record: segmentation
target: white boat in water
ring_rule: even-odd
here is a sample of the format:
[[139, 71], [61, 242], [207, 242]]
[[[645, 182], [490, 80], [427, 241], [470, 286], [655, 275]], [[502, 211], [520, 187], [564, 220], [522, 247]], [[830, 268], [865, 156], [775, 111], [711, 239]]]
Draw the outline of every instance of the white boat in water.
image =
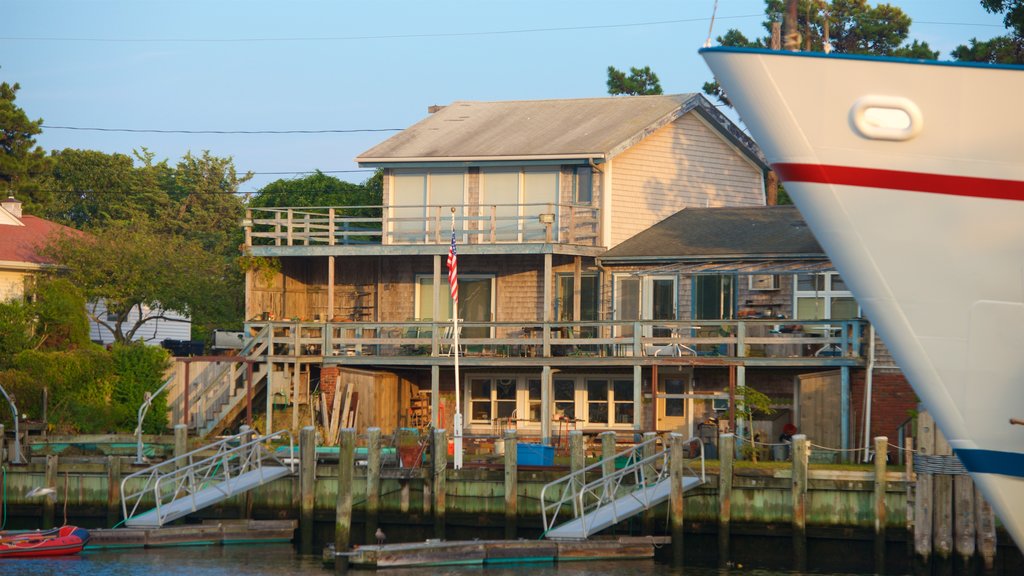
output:
[[967, 64], [873, 57], [710, 47], [700, 51], [808, 223], [890, 349], [908, 379], [1018, 546], [1024, 551], [1024, 425], [1013, 424], [1024, 416], [1024, 67]]

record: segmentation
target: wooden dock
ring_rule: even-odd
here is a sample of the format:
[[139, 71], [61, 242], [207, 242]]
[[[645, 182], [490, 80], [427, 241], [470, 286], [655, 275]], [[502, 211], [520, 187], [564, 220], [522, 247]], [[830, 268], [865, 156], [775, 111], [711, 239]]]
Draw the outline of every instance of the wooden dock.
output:
[[547, 563], [577, 561], [653, 559], [655, 546], [667, 543], [668, 537], [618, 537], [616, 538], [585, 540], [581, 541], [529, 540], [448, 541], [428, 540], [424, 542], [360, 546], [348, 553], [336, 554], [333, 545], [324, 548], [323, 559], [325, 564], [332, 565], [339, 556], [346, 556], [351, 567], [375, 569], [380, 568], [440, 566], [449, 565], [474, 565], [520, 563]]
[[86, 549], [111, 548], [179, 546], [198, 545], [220, 545], [265, 542], [291, 542], [298, 522], [291, 520], [220, 520], [218, 521], [206, 521], [201, 524], [178, 525], [158, 528], [134, 528], [90, 529], [90, 540]]

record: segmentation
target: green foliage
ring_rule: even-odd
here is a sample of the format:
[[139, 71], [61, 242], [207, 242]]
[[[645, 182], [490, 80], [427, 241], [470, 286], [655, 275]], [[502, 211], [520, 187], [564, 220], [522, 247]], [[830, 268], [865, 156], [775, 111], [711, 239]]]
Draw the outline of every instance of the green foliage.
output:
[[319, 171], [308, 176], [288, 180], [280, 179], [265, 186], [256, 193], [249, 203], [249, 207], [323, 207], [356, 206], [365, 208], [345, 213], [352, 216], [380, 217], [381, 211], [379, 207], [383, 201], [383, 170], [377, 170], [373, 176], [361, 184], [349, 183]]
[[30, 120], [24, 111], [15, 104], [16, 96], [21, 85], [4, 82], [0, 84], [0, 195], [6, 197], [10, 194], [15, 194], [24, 204], [23, 208], [29, 213], [46, 204], [49, 200], [39, 186], [38, 180], [49, 171], [50, 162], [43, 149], [36, 145], [34, 136], [41, 133], [42, 119]]
[[1010, 33], [984, 41], [973, 38], [969, 41], [969, 45], [960, 45], [950, 53], [954, 59], [960, 61], [980, 62], [1006, 64], [1024, 64], [1024, 0], [980, 0], [985, 10], [991, 13], [1004, 13], [1003, 21]]
[[32, 306], [38, 325], [37, 331], [41, 338], [42, 349], [67, 349], [81, 347], [90, 344], [90, 329], [86, 309], [86, 301], [81, 291], [66, 278], [40, 280], [35, 289], [35, 302]]
[[629, 76], [610, 65], [607, 70], [608, 76], [607, 83], [608, 93], [612, 95], [659, 95], [663, 93], [658, 77], [648, 66], [641, 68], [631, 67]]
[[30, 418], [40, 418], [42, 410], [42, 389], [45, 385], [49, 391], [48, 419], [62, 431], [73, 433], [101, 433], [117, 431], [118, 409], [110, 403], [113, 377], [113, 366], [110, 355], [101, 347], [94, 345], [71, 351], [50, 351], [26, 350], [15, 356], [13, 372], [21, 373], [5, 375], [16, 387], [14, 391], [19, 410]]
[[0, 302], [0, 370], [10, 367], [16, 354], [34, 346], [34, 319], [30, 306], [18, 298], [7, 302]]
[[[128, 344], [117, 344], [112, 347], [111, 353], [116, 379], [113, 385], [111, 404], [128, 408], [128, 419], [119, 410], [118, 414], [122, 419], [116, 423], [121, 430], [133, 429], [137, 423], [137, 415], [134, 411], [145, 401], [148, 393], [154, 392], [163, 384], [163, 375], [170, 363], [169, 353], [163, 348], [145, 345], [139, 342]], [[156, 434], [165, 430], [167, 426], [166, 407], [166, 394], [161, 394], [153, 403], [144, 420], [143, 433]]]

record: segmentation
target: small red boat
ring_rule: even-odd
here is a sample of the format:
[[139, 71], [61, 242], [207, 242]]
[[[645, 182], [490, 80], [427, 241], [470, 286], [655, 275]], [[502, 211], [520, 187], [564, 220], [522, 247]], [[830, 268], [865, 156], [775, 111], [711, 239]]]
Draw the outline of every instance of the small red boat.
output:
[[77, 554], [83, 549], [90, 537], [88, 531], [82, 528], [73, 526], [64, 526], [50, 530], [23, 532], [0, 532], [0, 558], [13, 558], [59, 556]]

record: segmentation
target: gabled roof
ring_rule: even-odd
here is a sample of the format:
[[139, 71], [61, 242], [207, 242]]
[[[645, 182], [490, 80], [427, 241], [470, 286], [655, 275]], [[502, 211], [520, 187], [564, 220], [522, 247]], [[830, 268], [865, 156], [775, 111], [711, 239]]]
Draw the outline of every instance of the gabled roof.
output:
[[81, 231], [71, 228], [31, 215], [22, 215], [19, 220], [21, 225], [0, 224], [0, 267], [12, 265], [28, 268], [37, 268], [54, 263], [39, 253], [39, 247], [44, 244], [52, 234], [60, 234], [85, 235]]
[[772, 261], [805, 259], [826, 260], [825, 254], [795, 206], [779, 206], [707, 208], [686, 208], [616, 246], [601, 256], [600, 260], [605, 263], [660, 263], [694, 261]]
[[465, 162], [551, 160], [573, 159], [603, 161], [633, 145], [649, 134], [691, 111], [696, 111], [762, 168], [767, 168], [755, 143], [700, 94], [678, 94], [674, 95], [605, 97], [599, 98], [492, 102], [456, 101], [360, 155], [356, 160], [364, 166], [419, 162]]

